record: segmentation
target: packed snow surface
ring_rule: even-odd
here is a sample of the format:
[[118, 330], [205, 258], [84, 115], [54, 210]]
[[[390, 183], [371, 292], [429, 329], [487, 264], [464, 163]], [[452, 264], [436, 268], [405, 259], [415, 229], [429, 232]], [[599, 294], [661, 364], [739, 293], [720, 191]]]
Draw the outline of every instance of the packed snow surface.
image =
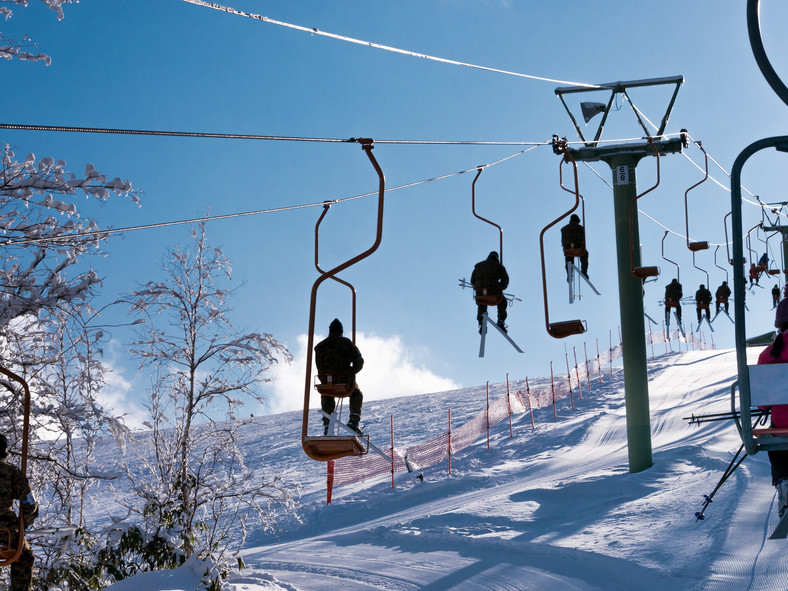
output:
[[[450, 475], [447, 462], [424, 469], [424, 482], [414, 483], [408, 475], [397, 474], [393, 489], [390, 477], [334, 489], [332, 505], [326, 505], [325, 465], [309, 460], [300, 449], [300, 412], [251, 419], [243, 429], [248, 458], [301, 483], [300, 519], [286, 520], [276, 534], [253, 532], [243, 553], [247, 568], [231, 577], [227, 587], [236, 591], [475, 589], [504, 590], [693, 590], [724, 591], [788, 589], [786, 542], [766, 539], [778, 520], [766, 454], [749, 457], [716, 494], [703, 522], [694, 518], [741, 443], [730, 420], [690, 426], [685, 416], [730, 411], [730, 384], [736, 379], [735, 352], [728, 350], [673, 353], [649, 361], [649, 389], [654, 466], [639, 473], [629, 473], [623, 375], [619, 369], [583, 384], [582, 399], [560, 400], [555, 419], [552, 407], [534, 412], [535, 429], [528, 413], [513, 417], [511, 438], [508, 419], [491, 428], [489, 450], [485, 437], [453, 456]], [[393, 414], [398, 445], [412, 445], [446, 431], [446, 413], [450, 407], [455, 426], [484, 409], [485, 387], [369, 403], [364, 410], [365, 429], [382, 448], [389, 446], [389, 423]], [[175, 571], [149, 573], [112, 586], [113, 591], [194, 590], [199, 582], [192, 564]], [[491, 398], [505, 392], [505, 384], [490, 384]]]

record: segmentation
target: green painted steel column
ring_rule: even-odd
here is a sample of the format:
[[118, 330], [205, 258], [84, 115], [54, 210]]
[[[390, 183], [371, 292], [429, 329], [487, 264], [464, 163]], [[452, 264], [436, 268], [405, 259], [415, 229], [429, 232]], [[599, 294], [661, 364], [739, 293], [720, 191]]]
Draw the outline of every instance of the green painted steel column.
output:
[[637, 215], [630, 222], [630, 202], [637, 194], [635, 169], [638, 161], [632, 154], [619, 154], [605, 159], [612, 169], [613, 175], [615, 226], [616, 237], [620, 314], [624, 368], [626, 413], [629, 463], [630, 472], [639, 472], [653, 466], [652, 455], [646, 345], [642, 281], [631, 274], [632, 262], [630, 226], [634, 237], [634, 267], [640, 267], [640, 248]]

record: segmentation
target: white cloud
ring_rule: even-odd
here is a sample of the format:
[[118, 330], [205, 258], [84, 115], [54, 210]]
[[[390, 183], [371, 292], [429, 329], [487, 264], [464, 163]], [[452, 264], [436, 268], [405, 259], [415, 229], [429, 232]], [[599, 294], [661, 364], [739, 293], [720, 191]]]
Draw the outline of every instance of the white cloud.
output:
[[[357, 382], [364, 395], [365, 401], [457, 389], [459, 387], [453, 380], [436, 375], [430, 370], [422, 365], [417, 365], [412, 351], [408, 350], [398, 335], [387, 338], [356, 332], [356, 342], [365, 360], [364, 369], [358, 374]], [[288, 365], [283, 364], [274, 369], [275, 381], [269, 386], [269, 402], [267, 412], [275, 413], [303, 409], [307, 335], [300, 335], [298, 339], [298, 351], [294, 353], [294, 361]], [[312, 390], [310, 407], [319, 407], [319, 397]], [[325, 337], [315, 335], [315, 344]]]
[[98, 396], [99, 402], [106, 408], [110, 409], [116, 415], [122, 415], [127, 426], [132, 429], [143, 428], [142, 421], [145, 416], [145, 411], [139, 405], [139, 396], [134, 394], [134, 385], [124, 377], [122, 368], [116, 362], [119, 345], [114, 339], [105, 348], [106, 355], [103, 363], [106, 369], [104, 377], [105, 383]]

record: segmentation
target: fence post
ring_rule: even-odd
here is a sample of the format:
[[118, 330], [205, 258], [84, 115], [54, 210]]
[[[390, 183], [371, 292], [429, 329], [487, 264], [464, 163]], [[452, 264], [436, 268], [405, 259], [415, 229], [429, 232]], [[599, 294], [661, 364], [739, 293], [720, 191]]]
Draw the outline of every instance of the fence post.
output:
[[487, 449], [490, 450], [490, 438], [489, 434], [490, 430], [489, 419], [489, 381], [487, 381], [486, 386], [486, 421], [487, 443]]
[[574, 357], [576, 374], [576, 378], [578, 383], [579, 395], [579, 396], [582, 401], [582, 389], [581, 382], [579, 374], [579, 370], [578, 365], [576, 353], [576, 349], [573, 345], [573, 353]]
[[508, 372], [506, 375], [507, 397], [507, 404], [509, 419], [510, 434], [510, 438], [513, 438], [512, 420], [511, 403], [509, 383], [508, 376]]
[[531, 398], [530, 393], [530, 389], [528, 379], [526, 376], [526, 391], [528, 399], [528, 403], [530, 414], [531, 421], [532, 425], [532, 429], [535, 429], [535, 425], [533, 415], [533, 410]]
[[329, 460], [327, 463], [327, 497], [326, 504], [330, 506], [332, 499], [332, 494], [334, 478], [334, 460]]
[[448, 412], [448, 471], [451, 476], [451, 463], [452, 458], [451, 435], [452, 432], [451, 427], [451, 410], [449, 407]]
[[655, 357], [654, 348], [653, 338], [653, 334], [651, 325], [651, 321], [652, 320], [648, 319], [649, 333], [649, 340], [651, 345], [652, 357], [652, 361]]
[[393, 414], [390, 415], [391, 433], [391, 460], [392, 458], [391, 467], [391, 476], [392, 488], [396, 487], [395, 486], [394, 479], [395, 470], [394, 453], [394, 442], [393, 421]]
[[568, 362], [568, 352], [565, 352], [565, 356], [567, 371], [567, 376], [569, 387], [570, 393], [570, 397], [571, 409], [574, 410], [573, 395], [573, 391], [571, 381], [571, 374]]
[[663, 322], [661, 323], [662, 329], [664, 342], [666, 351], [665, 352], [667, 355], [668, 351], [668, 335], [666, 331], [665, 330], [665, 323]]
[[553, 370], [553, 362], [551, 361], [550, 363], [551, 379], [552, 401], [554, 409], [554, 418], [557, 418], [556, 404], [555, 393], [554, 379]]
[[590, 394], [591, 389], [590, 378], [590, 372], [588, 363], [587, 348], [585, 341], [584, 344], [585, 366], [588, 388]]
[[601, 385], [602, 382], [601, 358], [599, 350], [598, 337], [596, 340], [597, 356], [597, 360], [599, 376], [599, 381]]
[[609, 331], [610, 342], [609, 353], [609, 370], [611, 379], [613, 377], [612, 366], [612, 354], [613, 350], [612, 345], [612, 331]]

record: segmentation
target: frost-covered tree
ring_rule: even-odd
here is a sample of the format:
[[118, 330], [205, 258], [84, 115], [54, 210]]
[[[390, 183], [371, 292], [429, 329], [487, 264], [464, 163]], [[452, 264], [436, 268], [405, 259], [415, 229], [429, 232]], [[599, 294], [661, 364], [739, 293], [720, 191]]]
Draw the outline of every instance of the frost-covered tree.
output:
[[259, 385], [268, 380], [267, 373], [273, 363], [292, 360], [288, 350], [270, 334], [240, 332], [230, 321], [229, 297], [234, 293], [222, 286], [230, 281], [230, 262], [219, 249], [208, 246], [204, 222], [194, 229], [186, 249], [175, 247], [168, 252], [163, 265], [164, 280], [149, 282], [129, 296], [131, 314], [146, 316], [130, 351], [153, 376], [147, 399], [151, 434], [127, 446], [126, 467], [134, 494], [143, 502], [129, 507], [141, 517], [147, 537], [165, 540], [167, 545], [184, 558], [193, 555], [227, 564], [244, 541], [247, 519], [257, 517], [266, 528], [275, 524], [275, 511], [292, 509], [295, 490], [277, 475], [272, 476], [248, 467], [237, 443], [237, 410], [244, 401], [262, 401]]
[[[21, 60], [38, 62], [43, 61], [46, 65], [50, 65], [52, 59], [44, 53], [34, 53], [28, 50], [37, 46], [26, 36], [20, 41], [9, 39], [0, 32], [0, 58], [9, 59], [17, 58]], [[0, 17], [4, 17], [7, 21], [13, 14], [13, 5], [28, 6], [28, 0], [0, 0]], [[59, 21], [64, 18], [62, 6], [69, 3], [78, 3], [79, 0], [40, 0], [52, 10], [57, 12]]]
[[60, 307], [70, 307], [74, 301], [84, 301], [101, 279], [92, 269], [69, 273], [82, 255], [97, 251], [101, 240], [105, 238], [95, 221], [80, 215], [75, 202], [81, 196], [103, 201], [113, 194], [130, 197], [134, 202], [140, 201], [129, 181], [109, 180], [89, 163], [81, 177], [68, 172], [65, 163], [48, 157], [39, 160], [31, 153], [22, 161], [17, 161], [10, 147], [4, 144], [0, 172], [0, 245], [4, 253], [0, 276], [0, 326], [8, 324], [12, 319], [29, 314], [36, 316]]

